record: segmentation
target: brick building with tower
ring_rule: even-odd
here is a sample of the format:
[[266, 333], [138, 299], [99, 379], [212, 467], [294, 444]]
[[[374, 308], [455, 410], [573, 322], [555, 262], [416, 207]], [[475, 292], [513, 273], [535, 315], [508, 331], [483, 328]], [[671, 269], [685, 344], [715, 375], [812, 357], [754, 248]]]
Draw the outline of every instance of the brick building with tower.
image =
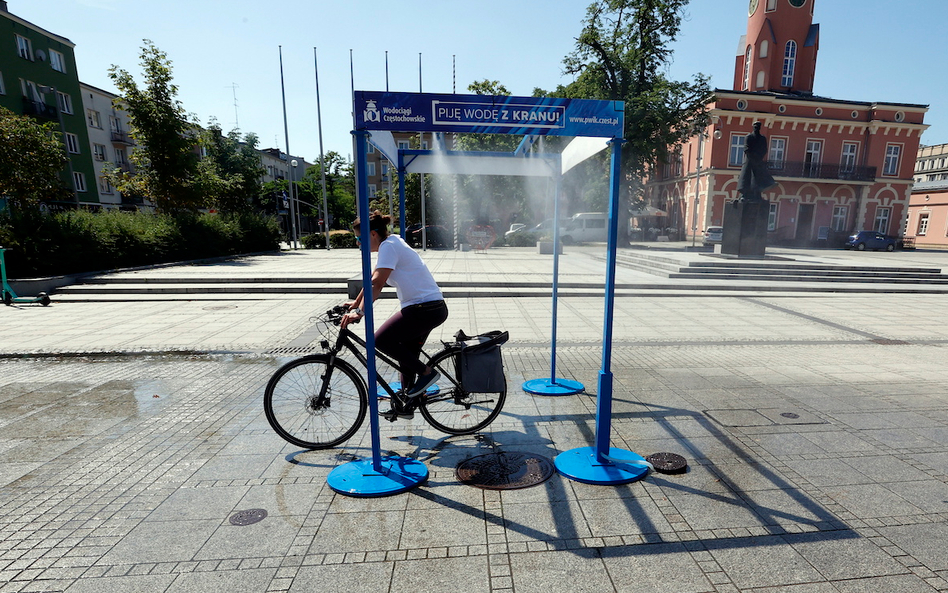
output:
[[[726, 202], [740, 198], [737, 182], [743, 160], [744, 139], [756, 121], [762, 122], [761, 133], [769, 138], [768, 167], [778, 184], [764, 191], [763, 198], [769, 201], [768, 243], [790, 245], [833, 245], [855, 230], [872, 230], [901, 236], [911, 194], [916, 155], [925, 126], [926, 105], [832, 99], [813, 94], [820, 37], [819, 25], [813, 23], [815, 0], [749, 0], [747, 33], [741, 39], [735, 62], [734, 89], [715, 89], [715, 101], [709, 105], [711, 124], [669, 155], [669, 161], [656, 168], [646, 187], [646, 201], [665, 214], [660, 222], [664, 233], [674, 239], [690, 239], [708, 227], [722, 225]], [[655, 221], [633, 221], [642, 227]]]

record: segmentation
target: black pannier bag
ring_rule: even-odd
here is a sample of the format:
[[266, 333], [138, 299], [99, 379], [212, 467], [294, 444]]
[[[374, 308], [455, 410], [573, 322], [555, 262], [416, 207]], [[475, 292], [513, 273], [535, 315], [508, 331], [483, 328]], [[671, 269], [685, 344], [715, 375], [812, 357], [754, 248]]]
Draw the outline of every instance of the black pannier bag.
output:
[[510, 335], [505, 331], [493, 331], [473, 336], [468, 336], [461, 330], [455, 336], [461, 348], [458, 373], [462, 387], [465, 391], [481, 393], [497, 393], [505, 391], [506, 387], [501, 350], [501, 345], [508, 341]]

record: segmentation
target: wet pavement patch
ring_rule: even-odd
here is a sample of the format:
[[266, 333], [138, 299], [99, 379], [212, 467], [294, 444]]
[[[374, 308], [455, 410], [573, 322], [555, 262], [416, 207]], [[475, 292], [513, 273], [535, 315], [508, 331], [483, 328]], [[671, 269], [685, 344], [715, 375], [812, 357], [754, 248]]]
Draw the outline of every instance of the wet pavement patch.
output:
[[503, 490], [525, 488], [539, 484], [547, 480], [554, 473], [554, 466], [551, 460], [536, 454], [521, 452], [497, 452], [470, 458], [460, 463], [456, 469], [456, 477], [464, 484], [484, 489]]

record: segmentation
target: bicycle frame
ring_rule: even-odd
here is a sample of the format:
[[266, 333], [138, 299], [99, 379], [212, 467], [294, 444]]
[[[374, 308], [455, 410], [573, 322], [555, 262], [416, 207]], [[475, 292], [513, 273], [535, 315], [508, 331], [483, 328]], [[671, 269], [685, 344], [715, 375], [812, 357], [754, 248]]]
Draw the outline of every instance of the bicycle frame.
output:
[[[366, 349], [366, 342], [356, 334], [347, 328], [342, 328], [339, 332], [334, 346], [328, 350], [330, 355], [334, 360], [338, 353], [344, 348], [352, 353], [363, 367], [366, 368], [368, 364], [367, 358], [364, 352]], [[383, 353], [376, 351], [376, 358], [381, 360], [400, 373], [404, 373], [397, 363], [388, 356]], [[376, 375], [378, 383], [390, 398], [395, 396], [395, 392], [387, 382], [377, 373]], [[422, 350], [421, 353], [429, 362], [434, 358]], [[442, 351], [446, 351], [450, 348], [446, 348]], [[436, 356], [442, 353], [439, 351]]]

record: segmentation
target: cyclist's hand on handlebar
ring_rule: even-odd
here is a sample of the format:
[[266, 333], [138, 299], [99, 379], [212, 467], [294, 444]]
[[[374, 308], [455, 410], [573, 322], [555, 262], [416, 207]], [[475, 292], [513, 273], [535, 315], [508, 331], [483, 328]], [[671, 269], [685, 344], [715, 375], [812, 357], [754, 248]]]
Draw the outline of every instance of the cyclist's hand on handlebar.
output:
[[356, 310], [351, 310], [342, 317], [340, 325], [341, 329], [345, 329], [350, 323], [359, 323], [363, 316], [362, 310], [354, 309]]

